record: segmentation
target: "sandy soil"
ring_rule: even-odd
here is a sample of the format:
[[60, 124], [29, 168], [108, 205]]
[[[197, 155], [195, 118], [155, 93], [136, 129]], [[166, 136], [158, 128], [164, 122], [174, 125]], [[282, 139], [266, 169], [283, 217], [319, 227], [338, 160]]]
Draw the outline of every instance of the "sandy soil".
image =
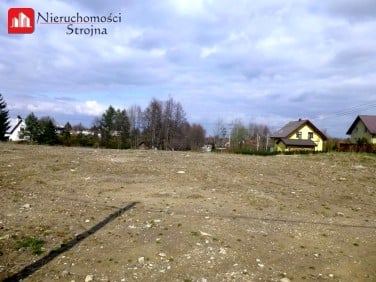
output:
[[[210, 153], [143, 151], [127, 151], [0, 144], [0, 279], [31, 281], [261, 281], [376, 281], [376, 156], [360, 154], [324, 154], [305, 156], [281, 156], [263, 157]], [[28, 239], [43, 241], [42, 253], [35, 255], [31, 246], [19, 246]]]

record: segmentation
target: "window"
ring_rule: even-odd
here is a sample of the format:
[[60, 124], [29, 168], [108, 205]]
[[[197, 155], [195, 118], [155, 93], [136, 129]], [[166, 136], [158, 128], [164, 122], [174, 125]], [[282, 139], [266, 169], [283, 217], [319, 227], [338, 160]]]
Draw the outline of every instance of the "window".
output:
[[308, 139], [313, 139], [313, 132], [308, 132]]
[[302, 139], [302, 132], [297, 132], [296, 134], [296, 138], [301, 139]]

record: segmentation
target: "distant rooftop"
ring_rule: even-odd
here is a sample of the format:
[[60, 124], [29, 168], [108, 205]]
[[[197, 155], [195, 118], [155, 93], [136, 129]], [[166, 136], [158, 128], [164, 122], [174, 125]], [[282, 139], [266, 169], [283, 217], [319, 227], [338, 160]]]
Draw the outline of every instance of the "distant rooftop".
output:
[[304, 120], [300, 119], [296, 121], [292, 121], [288, 123], [283, 127], [272, 135], [271, 137], [274, 138], [287, 138], [292, 134], [302, 127], [307, 124], [309, 126], [318, 134], [320, 135], [323, 140], [327, 139], [326, 135], [323, 133], [315, 126], [308, 120]]
[[359, 115], [354, 121], [346, 133], [346, 135], [347, 133], [349, 136], [360, 119], [361, 120], [371, 134], [376, 134], [376, 115]]

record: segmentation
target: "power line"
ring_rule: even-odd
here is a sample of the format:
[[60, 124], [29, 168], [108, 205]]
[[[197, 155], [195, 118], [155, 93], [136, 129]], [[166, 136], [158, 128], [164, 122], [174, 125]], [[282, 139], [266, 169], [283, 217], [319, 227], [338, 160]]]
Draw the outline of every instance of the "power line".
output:
[[350, 107], [346, 109], [333, 113], [335, 115], [343, 115], [352, 114], [358, 111], [363, 110], [367, 110], [376, 107], [376, 102], [372, 102], [374, 103], [368, 103], [355, 106]]
[[372, 103], [360, 104], [362, 105], [357, 105], [347, 108], [332, 113], [326, 114], [312, 118], [314, 120], [323, 120], [335, 117], [343, 117], [352, 115], [357, 114], [362, 111], [367, 111], [372, 109], [376, 109], [376, 102], [370, 102]]

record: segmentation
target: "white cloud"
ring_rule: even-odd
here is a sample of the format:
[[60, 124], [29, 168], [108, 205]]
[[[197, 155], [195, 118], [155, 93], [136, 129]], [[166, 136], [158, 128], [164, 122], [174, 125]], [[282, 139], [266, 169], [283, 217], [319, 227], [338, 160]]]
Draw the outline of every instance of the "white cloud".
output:
[[203, 13], [204, 11], [204, 0], [170, 0], [170, 5], [174, 7], [178, 13], [180, 13], [184, 15], [196, 15], [199, 13]]
[[99, 104], [97, 101], [85, 101], [87, 102], [77, 104], [75, 108], [76, 112], [80, 114], [84, 114], [92, 116], [98, 116], [102, 114], [108, 106], [106, 105]]
[[31, 112], [38, 113], [44, 113], [48, 112], [55, 113], [73, 113], [73, 111], [68, 107], [65, 106], [67, 105], [62, 105], [57, 103], [49, 102], [39, 102], [37, 103], [27, 104], [26, 107], [27, 110]]
[[201, 50], [200, 56], [203, 58], [205, 58], [209, 56], [218, 52], [218, 47], [216, 46], [212, 47], [203, 47]]
[[[35, 0], [28, 3], [37, 10], [52, 12], [57, 15], [68, 15], [75, 12], [98, 15], [122, 12], [122, 23], [107, 25], [109, 34], [105, 36], [66, 36], [64, 25], [37, 26], [36, 32], [32, 35], [14, 36], [6, 34], [5, 28], [0, 29], [0, 90], [14, 111], [34, 111], [45, 114], [86, 115], [90, 117], [100, 114], [111, 104], [121, 108], [156, 97], [162, 99], [169, 94], [182, 103], [190, 117], [197, 122], [228, 116], [267, 121], [272, 124], [301, 116], [315, 117], [358, 104], [369, 102], [375, 92], [376, 41], [374, 34], [376, 26], [374, 1], [343, 1], [335, 0], [327, 2], [286, 0], [248, 1], [194, 1], [123, 1], [117, 0], [106, 2], [97, 0], [85, 1], [68, 0], [42, 1]], [[341, 119], [331, 123], [329, 130], [340, 134], [346, 126]], [[6, 11], [10, 4], [0, 2], [1, 11]], [[61, 93], [72, 100], [57, 101]], [[0, 17], [6, 23], [6, 12], [1, 12]], [[24, 5], [19, 1], [14, 1], [11, 6]]]

